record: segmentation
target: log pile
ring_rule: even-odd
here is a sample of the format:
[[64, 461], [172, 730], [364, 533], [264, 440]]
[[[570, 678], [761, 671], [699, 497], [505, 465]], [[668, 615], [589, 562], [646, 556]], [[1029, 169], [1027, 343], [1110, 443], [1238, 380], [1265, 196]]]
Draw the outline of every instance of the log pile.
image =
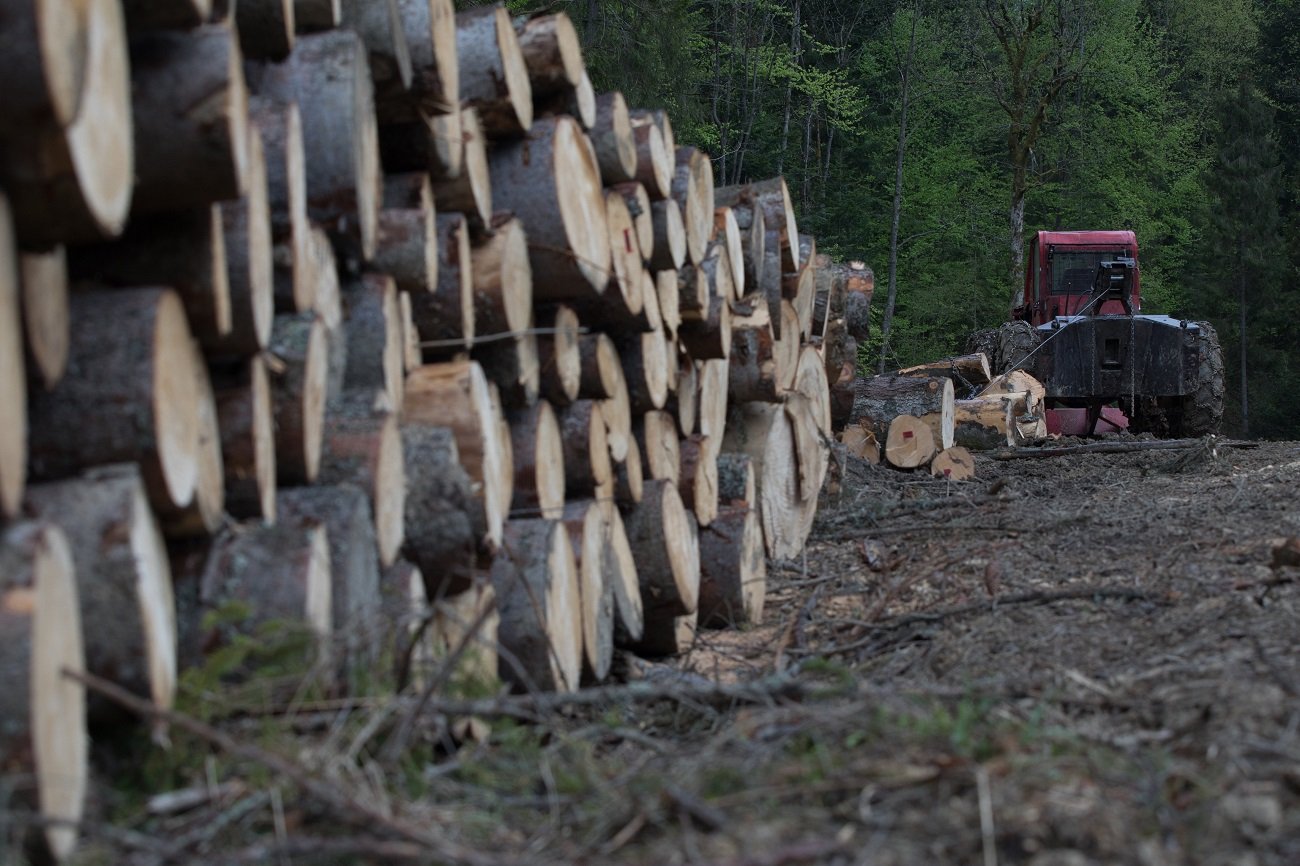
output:
[[[832, 431], [832, 393], [854, 340], [864, 337], [870, 273], [852, 264], [827, 281], [828, 262], [799, 230], [783, 178], [715, 189], [708, 155], [675, 139], [668, 115], [592, 91], [573, 27], [563, 12], [513, 21], [501, 5], [455, 12], [450, 0], [385, 3], [158, 3], [87, 0], [73, 13], [51, 3], [19, 3], [0, 22], [13, 80], [0, 96], [0, 506], [5, 520], [0, 615], [9, 619], [0, 667], [32, 704], [7, 706], [4, 770], [35, 779], [32, 801], [51, 820], [35, 844], [59, 858], [71, 850], [85, 786], [84, 727], [121, 723], [51, 666], [87, 667], [166, 708], [181, 664], [199, 664], [238, 631], [265, 636], [270, 621], [300, 625], [327, 690], [340, 694], [380, 681], [379, 660], [400, 657], [398, 682], [419, 683], [440, 656], [457, 657], [520, 688], [569, 689], [607, 677], [614, 646], [664, 654], [683, 650], [698, 627], [756, 622], [762, 615], [767, 557], [795, 557], [810, 531]], [[61, 725], [35, 725], [57, 709]]]

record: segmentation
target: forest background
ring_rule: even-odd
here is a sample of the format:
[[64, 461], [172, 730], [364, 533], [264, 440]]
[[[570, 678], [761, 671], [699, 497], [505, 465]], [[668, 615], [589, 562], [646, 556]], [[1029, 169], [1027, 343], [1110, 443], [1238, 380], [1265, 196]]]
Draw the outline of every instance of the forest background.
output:
[[1300, 351], [1300, 0], [549, 0], [508, 0], [512, 13], [565, 10], [578, 26], [596, 90], [622, 90], [631, 105], [668, 107], [679, 140], [710, 152], [719, 185], [784, 174], [803, 230], [838, 260], [863, 259], [876, 271], [872, 340], [860, 350], [863, 374], [960, 353], [969, 333], [1005, 320], [1013, 284], [1022, 279], [1024, 243], [1039, 229], [1134, 229], [1142, 252], [1143, 310], [1212, 321], [1223, 343], [1230, 384], [1224, 429], [1238, 435], [1300, 439], [1300, 399], [1293, 398]]

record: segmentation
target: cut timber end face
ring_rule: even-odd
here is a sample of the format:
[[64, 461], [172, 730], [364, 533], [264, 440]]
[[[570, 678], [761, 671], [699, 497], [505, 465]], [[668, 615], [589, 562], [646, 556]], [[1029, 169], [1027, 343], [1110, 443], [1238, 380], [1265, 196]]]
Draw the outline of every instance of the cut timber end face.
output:
[[[27, 337], [28, 355], [43, 387], [48, 390], [56, 386], [66, 368], [70, 343], [68, 297], [69, 285], [65, 249], [60, 245], [47, 252], [21, 254], [19, 267], [22, 296], [23, 323]], [[0, 363], [9, 363], [9, 358]]]
[[900, 415], [890, 423], [885, 450], [885, 455], [890, 465], [900, 468], [909, 469], [925, 465], [933, 459], [936, 451], [933, 433], [925, 421], [910, 415]]
[[[64, 127], [76, 117], [85, 85], [85, 47], [90, 37], [86, 5], [63, 2], [23, 2], [6, 4], [5, 16], [0, 22], [0, 43], [6, 46], [6, 86], [0, 94], [0, 115], [8, 119], [30, 119], [48, 117], [59, 127]], [[13, 50], [20, 45], [24, 50]]]
[[563, 12], [553, 14], [539, 15], [528, 19], [516, 18], [514, 24], [524, 61], [527, 68], [534, 100], [557, 93], [572, 92], [581, 84], [585, 71], [580, 39], [570, 17]]
[[532, 91], [527, 68], [518, 38], [504, 5], [474, 7], [456, 14], [456, 48], [459, 68], [460, 100], [478, 110], [485, 129], [491, 136], [513, 137], [526, 134], [533, 123]]
[[63, 532], [52, 524], [23, 522], [10, 525], [0, 537], [0, 636], [6, 662], [0, 669], [0, 687], [6, 697], [0, 709], [0, 747], [6, 755], [6, 773], [18, 771], [15, 761], [34, 776], [37, 813], [51, 822], [42, 831], [46, 848], [60, 862], [77, 846], [77, 825], [83, 813], [88, 780], [88, 744], [84, 687], [62, 674], [65, 668], [79, 673], [86, 668], [75, 569], [69, 546]]
[[313, 313], [278, 315], [273, 326], [269, 355], [273, 360], [271, 382], [273, 398], [277, 478], [287, 484], [313, 483], [319, 471], [330, 362], [329, 336], [324, 321]]
[[604, 505], [591, 501], [569, 503], [563, 511], [563, 522], [574, 553], [578, 575], [585, 668], [597, 682], [607, 678], [612, 661], [615, 606], [613, 588], [607, 576], [606, 567], [608, 536]]
[[0, 194], [0, 399], [3, 410], [0, 414], [0, 512], [9, 517], [16, 516], [21, 505], [27, 469], [27, 381], [24, 370], [18, 259], [13, 243], [11, 215], [5, 200]]
[[[516, 570], [513, 580], [493, 581], [502, 607], [500, 637], [504, 645], [515, 645], [516, 653], [538, 681], [536, 687], [571, 693], [579, 687], [583, 654], [582, 607], [576, 559], [566, 531], [560, 522], [540, 520], [510, 521], [506, 529], [504, 547]], [[519, 637], [526, 652], [519, 654]]]
[[966, 449], [960, 446], [953, 446], [939, 453], [933, 460], [930, 467], [931, 474], [935, 477], [955, 481], [973, 480], [976, 476], [975, 464], [971, 453]]

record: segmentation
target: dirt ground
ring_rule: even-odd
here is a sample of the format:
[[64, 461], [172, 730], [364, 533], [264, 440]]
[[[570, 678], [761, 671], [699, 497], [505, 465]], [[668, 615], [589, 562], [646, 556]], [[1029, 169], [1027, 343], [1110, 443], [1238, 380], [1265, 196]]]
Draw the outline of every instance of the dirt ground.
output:
[[[805, 560], [772, 566], [764, 624], [736, 631], [703, 631], [692, 653], [671, 662], [622, 661], [631, 685], [610, 688], [588, 703], [546, 708], [519, 703], [445, 704], [419, 758], [394, 766], [354, 748], [342, 764], [337, 730], [298, 750], [300, 761], [431, 838], [447, 856], [433, 857], [413, 838], [286, 789], [278, 818], [262, 802], [231, 819], [238, 802], [180, 818], [137, 817], [91, 844], [82, 862], [402, 862], [768, 865], [787, 864], [944, 864], [1292, 866], [1300, 861], [1300, 570], [1274, 551], [1279, 541], [1300, 535], [1300, 442], [1264, 445], [1004, 461], [977, 457], [978, 481], [954, 484], [862, 464], [849, 468], [838, 491], [827, 495]], [[192, 839], [183, 854], [123, 843], [122, 831], [156, 840]], [[484, 722], [480, 740], [453, 737], [459, 712]], [[379, 728], [365, 715], [348, 720], [354, 730]], [[206, 829], [220, 818], [230, 827], [224, 836]]]

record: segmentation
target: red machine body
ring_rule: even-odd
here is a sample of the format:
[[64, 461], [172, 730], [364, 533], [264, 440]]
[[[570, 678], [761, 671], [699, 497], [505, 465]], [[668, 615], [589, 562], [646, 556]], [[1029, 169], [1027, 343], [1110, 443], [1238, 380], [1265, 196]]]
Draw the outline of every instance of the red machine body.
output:
[[[1036, 327], [1051, 321], [1056, 317], [1077, 315], [1091, 298], [1099, 263], [1122, 258], [1138, 261], [1138, 246], [1134, 231], [1039, 231], [1031, 243], [1025, 275], [1025, 287], [1012, 318], [1027, 321]], [[1120, 301], [1108, 300], [1088, 312], [1097, 315], [1123, 315], [1125, 311]], [[1135, 267], [1132, 278], [1131, 302], [1134, 311], [1140, 310], [1140, 268]]]

